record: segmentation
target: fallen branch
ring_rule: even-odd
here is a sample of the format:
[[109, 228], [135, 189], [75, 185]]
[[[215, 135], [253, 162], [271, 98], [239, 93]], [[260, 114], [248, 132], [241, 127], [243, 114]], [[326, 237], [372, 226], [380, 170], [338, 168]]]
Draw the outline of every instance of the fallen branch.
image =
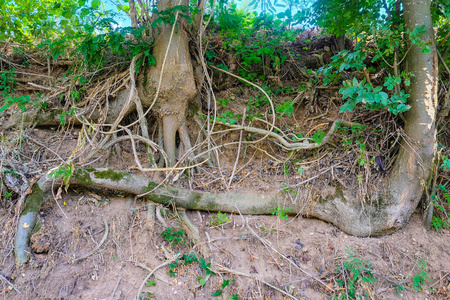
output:
[[[137, 266], [142, 268], [148, 271], [149, 272], [153, 272], [153, 269], [152, 269], [146, 265], [140, 262], [134, 261], [129, 261], [132, 262]], [[174, 283], [170, 282], [160, 275], [156, 273], [155, 272], [155, 277], [159, 280], [169, 285], [174, 285], [172, 284]]]
[[114, 295], [116, 292], [121, 280], [121, 277], [119, 277], [114, 289], [109, 298], [109, 300], [114, 300]]

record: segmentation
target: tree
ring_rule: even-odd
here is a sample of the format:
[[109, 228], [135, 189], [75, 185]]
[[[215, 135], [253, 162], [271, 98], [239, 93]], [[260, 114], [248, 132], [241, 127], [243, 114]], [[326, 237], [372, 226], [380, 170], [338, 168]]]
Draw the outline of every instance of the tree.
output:
[[[372, 236], [390, 233], [404, 226], [420, 201], [424, 187], [429, 178], [436, 149], [436, 124], [438, 64], [430, 2], [425, 0], [404, 0], [401, 6], [398, 1], [322, 1], [317, 1], [315, 19], [337, 36], [350, 35], [358, 42], [354, 51], [345, 50], [333, 57], [331, 65], [322, 69], [324, 83], [338, 80], [342, 70], [357, 70], [365, 73], [365, 80], [354, 78], [343, 82], [342, 95], [347, 102], [341, 107], [341, 111], [351, 111], [357, 106], [364, 105], [369, 109], [385, 109], [404, 118], [404, 137], [397, 159], [383, 188], [369, 196], [373, 205], [364, 207], [364, 199], [358, 199], [354, 193], [341, 187], [325, 187], [331, 191], [319, 200], [294, 204], [293, 213], [304, 212], [308, 215], [329, 221], [348, 233], [361, 236]], [[112, 21], [100, 23], [117, 34], [103, 36], [93, 29], [87, 34], [77, 36], [91, 42], [82, 44], [78, 51], [99, 66], [104, 58], [97, 56], [100, 42], [111, 47], [113, 51], [131, 56], [131, 88], [111, 102], [106, 121], [113, 123], [112, 134], [124, 116], [137, 109], [140, 121], [145, 120], [142, 107], [155, 112], [160, 128], [162, 144], [168, 158], [167, 167], [175, 165], [176, 161], [191, 150], [189, 131], [186, 125], [186, 114], [188, 103], [198, 96], [203, 85], [204, 76], [210, 76], [203, 60], [202, 36], [209, 21], [214, 18], [214, 11], [208, 11], [208, 21], [204, 22], [204, 2], [200, 1], [193, 10], [187, 1], [159, 0], [157, 9], [150, 14], [146, 3], [129, 0], [129, 8], [121, 6], [132, 18], [132, 29], [127, 29], [126, 34], [111, 28]], [[66, 184], [70, 181], [80, 184], [88, 184], [123, 190], [135, 194], [143, 193], [151, 201], [166, 203], [173, 201], [177, 205], [191, 209], [216, 210], [249, 213], [269, 213], [282, 195], [213, 195], [182, 190], [157, 188], [157, 184], [144, 178], [124, 173], [77, 168], [69, 163], [58, 169], [59, 174], [66, 174]], [[370, 51], [376, 53], [372, 61], [381, 60], [392, 74], [385, 78], [384, 85], [391, 93], [384, 92], [370, 82], [369, 67], [363, 62]], [[44, 192], [51, 188], [54, 173], [49, 172], [33, 187], [35, 203], [25, 208], [20, 222], [29, 222], [35, 216]], [[277, 69], [284, 58], [271, 50], [270, 43], [262, 39], [266, 44], [260, 43], [261, 57], [254, 56], [246, 63], [251, 74], [252, 63], [273, 64]], [[267, 24], [290, 27], [296, 14], [300, 20], [300, 14], [286, 12], [281, 15], [286, 21], [274, 21], [273, 15], [262, 13], [254, 22], [258, 25], [254, 32], [262, 34], [267, 31]], [[294, 144], [293, 150], [318, 148], [327, 143], [339, 123], [337, 120], [323, 139], [306, 138], [304, 142], [281, 144], [287, 148]], [[268, 130], [228, 124], [226, 125], [283, 141], [283, 137], [276, 134], [273, 126]], [[328, 11], [321, 9], [339, 6], [350, 19], [344, 28], [332, 21], [340, 17], [336, 10]], [[226, 20], [228, 28], [238, 28], [245, 18], [230, 14]], [[373, 49], [373, 37], [388, 32]], [[382, 21], [380, 14], [380, 6], [384, 6], [389, 17]], [[258, 52], [241, 44], [240, 52]], [[206, 81], [207, 96], [213, 95], [210, 82]], [[89, 121], [78, 119], [85, 124], [101, 116], [92, 114]], [[146, 135], [142, 140], [151, 146], [155, 146]], [[274, 7], [270, 1], [265, 0], [263, 7]], [[147, 125], [140, 123], [143, 136]], [[138, 76], [133, 72], [142, 65]], [[89, 10], [82, 7], [81, 12], [88, 14]], [[199, 49], [193, 51], [190, 41]], [[177, 133], [180, 141], [177, 154]], [[106, 145], [106, 138], [97, 149]], [[113, 177], [108, 182], [107, 173]], [[208, 108], [213, 106], [210, 98]], [[289, 110], [276, 108], [283, 112]]]

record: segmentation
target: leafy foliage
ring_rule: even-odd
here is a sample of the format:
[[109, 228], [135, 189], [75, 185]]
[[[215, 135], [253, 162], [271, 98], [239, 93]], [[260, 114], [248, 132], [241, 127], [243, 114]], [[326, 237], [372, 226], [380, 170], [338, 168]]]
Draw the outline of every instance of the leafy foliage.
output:
[[67, 163], [61, 165], [52, 172], [51, 171], [50, 176], [54, 177], [56, 179], [60, 177], [62, 177], [63, 181], [65, 185], [65, 189], [67, 190], [69, 186], [69, 181], [70, 179], [73, 175], [73, 166], [71, 163]]
[[2, 16], [9, 16], [0, 18], [0, 40], [7, 41], [13, 41], [21, 43], [32, 43], [33, 41], [48, 38], [54, 36], [70, 27], [69, 20], [77, 22], [80, 20], [76, 17], [76, 10], [81, 6], [85, 4], [84, 0], [73, 1], [67, 0], [52, 1], [48, 0], [0, 0]]
[[[439, 231], [441, 229], [450, 227], [450, 214], [448, 213], [450, 209], [450, 192], [447, 187], [449, 181], [447, 181], [437, 185], [437, 193], [432, 195], [432, 201], [435, 208], [434, 214], [432, 218], [431, 224], [435, 230]], [[450, 170], [450, 156], [445, 154], [442, 158], [442, 163], [440, 166], [441, 170], [440, 171], [445, 174]]]
[[342, 266], [338, 266], [336, 270], [346, 273], [342, 278], [337, 280], [339, 286], [343, 287], [347, 290], [347, 295], [341, 294], [339, 299], [361, 299], [361, 296], [365, 296], [358, 289], [362, 281], [368, 284], [372, 284], [377, 281], [372, 273], [371, 265], [370, 261], [364, 260], [355, 256], [356, 254], [354, 250], [347, 248], [346, 251], [349, 256], [348, 260], [343, 261]]
[[413, 289], [417, 291], [419, 291], [423, 289], [422, 285], [424, 284], [426, 280], [427, 280], [431, 281], [430, 277], [429, 277], [427, 272], [425, 270], [427, 263], [425, 260], [421, 259], [420, 259], [418, 263], [419, 270], [420, 270], [413, 278]]
[[167, 241], [171, 243], [174, 245], [182, 241], [185, 241], [185, 233], [183, 229], [181, 228], [178, 230], [172, 230], [170, 227], [161, 233], [161, 236]]
[[128, 59], [128, 60], [141, 53], [144, 55], [136, 63], [136, 70], [147, 58], [150, 65], [154, 65], [156, 61], [150, 52], [153, 41], [148, 35], [148, 29], [142, 26], [137, 28], [129, 27], [119, 27], [116, 20], [117, 14], [110, 11], [102, 11], [97, 8], [92, 8], [82, 7], [76, 11], [80, 13], [82, 20], [79, 24], [74, 26], [74, 35], [64, 36], [57, 39], [52, 38], [45, 41], [38, 45], [38, 47], [47, 49], [49, 56], [54, 60], [68, 54], [66, 50], [75, 44], [73, 55], [79, 55], [83, 58], [83, 62], [93, 70], [101, 68], [104, 64], [106, 59], [108, 59], [107, 55], [112, 55], [121, 60]]
[[288, 207], [286, 208], [282, 208], [279, 206], [278, 206], [270, 211], [270, 212], [272, 215], [276, 215], [280, 217], [280, 219], [288, 220], [288, 215], [293, 209]]
[[220, 211], [216, 214], [218, 215], [211, 215], [211, 220], [208, 224], [211, 226], [215, 227], [218, 226], [222, 226], [232, 221], [227, 217], [226, 213], [221, 213]]

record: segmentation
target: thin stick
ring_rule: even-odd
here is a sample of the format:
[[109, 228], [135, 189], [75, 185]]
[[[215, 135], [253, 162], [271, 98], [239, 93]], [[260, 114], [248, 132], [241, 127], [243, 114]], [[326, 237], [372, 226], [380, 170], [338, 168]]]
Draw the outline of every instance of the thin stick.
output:
[[63, 162], [65, 162], [65, 160], [56, 152], [50, 148], [40, 142], [29, 135], [25, 135], [26, 139], [27, 138], [39, 146], [40, 146], [46, 149], [51, 152], [55, 155]]
[[[129, 261], [132, 262], [137, 266], [142, 268], [148, 271], [148, 272], [152, 272], [153, 270], [153, 269], [144, 264], [140, 262], [134, 261]], [[155, 272], [155, 277], [159, 280], [169, 285], [173, 285], [174, 284], [168, 281], [163, 277], [160, 275], [156, 273]]]
[[268, 286], [293, 299], [299, 300], [298, 299], [298, 298], [276, 287], [261, 279], [254, 276], [237, 271], [230, 269], [227, 268], [221, 265], [217, 265], [220, 269], [220, 271], [230, 273], [247, 277], [255, 279], [260, 281], [264, 284]]
[[8, 280], [2, 275], [0, 273], [0, 278], [3, 280], [13, 288], [16, 292], [20, 294], [21, 292]]
[[286, 260], [302, 272], [309, 276], [312, 276], [312, 278], [320, 283], [329, 289], [334, 290], [329, 287], [326, 283], [318, 278], [314, 277], [313, 275], [299, 267], [297, 264], [290, 259], [285, 256], [281, 251], [273, 246], [268, 242], [253, 231], [253, 229], [249, 226], [247, 222], [245, 222], [245, 225], [249, 232], [262, 242], [265, 246], [269, 247], [276, 252]]
[[146, 277], [141, 284], [136, 297], [135, 298], [136, 300], [140, 299], [139, 297], [147, 281], [156, 270], [160, 268], [169, 264], [178, 258], [181, 254], [182, 253], [178, 253], [170, 259], [154, 268]]
[[[236, 171], [241, 149], [242, 143], [243, 130], [241, 130], [240, 133], [238, 148], [238, 149], [235, 162], [230, 179], [228, 185], [230, 187]], [[245, 114], [246, 111], [244, 109], [244, 113], [242, 119], [242, 126], [244, 126]]]
[[83, 260], [96, 253], [104, 243], [106, 241], [108, 234], [109, 228], [106, 219], [104, 219], [105, 231], [105, 233], [99, 244], [97, 244], [97, 246], [87, 254], [77, 259], [73, 260], [73, 262], [77, 262]]
[[320, 173], [310, 178], [299, 183], [294, 184], [292, 185], [286, 186], [282, 188], [277, 191], [278, 192], [282, 191], [288, 188], [296, 187], [300, 185], [304, 184], [322, 175], [332, 169], [341, 165], [338, 164], [333, 166], [332, 166], [328, 168]]
[[263, 141], [269, 134], [274, 128], [276, 120], [275, 112], [275, 108], [272, 100], [268, 94], [267, 95], [266, 91], [259, 86], [247, 80], [240, 76], [236, 75], [232, 73], [216, 67], [212, 65], [210, 67], [227, 74], [247, 83], [255, 87], [261, 91], [266, 97], [269, 101], [270, 107], [271, 105], [272, 114], [272, 118], [273, 120], [270, 126], [271, 126], [269, 130], [264, 137], [263, 137], [256, 142], [258, 142]]
[[121, 280], [121, 277], [119, 277], [114, 289], [110, 297], [109, 296], [109, 300], [113, 300], [113, 297], [116, 292]]

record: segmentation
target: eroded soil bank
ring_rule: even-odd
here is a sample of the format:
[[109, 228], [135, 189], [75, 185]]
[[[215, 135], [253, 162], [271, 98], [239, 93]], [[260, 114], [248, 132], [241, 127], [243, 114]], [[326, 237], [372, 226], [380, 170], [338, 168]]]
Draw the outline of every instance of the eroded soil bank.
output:
[[[166, 265], [157, 270], [148, 283], [149, 287], [144, 287], [145, 297], [159, 299], [289, 299], [281, 291], [288, 292], [299, 299], [330, 299], [334, 296], [345, 297], [349, 290], [350, 273], [341, 270], [352, 261], [356, 269], [361, 269], [364, 277], [370, 277], [366, 269], [369, 265], [359, 260], [370, 262], [371, 273], [376, 281], [372, 284], [358, 281], [356, 293], [370, 299], [397, 299], [401, 294], [403, 299], [444, 299], [447, 295], [450, 267], [449, 230], [427, 231], [423, 228], [420, 215], [415, 213], [406, 227], [391, 235], [379, 238], [359, 238], [347, 235], [333, 226], [322, 221], [298, 217], [285, 220], [277, 216], [244, 216], [250, 227], [261, 239], [250, 232], [239, 215], [228, 215], [218, 219], [227, 223], [215, 228], [211, 218], [219, 215], [188, 211], [189, 218], [199, 228], [211, 257], [205, 260], [216, 274], [207, 277], [206, 270], [199, 262], [187, 263], [186, 259], [179, 261], [176, 269]], [[59, 199], [61, 210], [51, 198], [39, 213], [42, 219], [40, 230], [33, 238], [33, 253], [31, 265], [16, 269], [11, 251], [10, 228], [12, 213], [2, 210], [1, 215], [3, 227], [1, 240], [2, 266], [1, 274], [14, 285], [20, 294], [13, 290], [2, 280], [2, 292], [4, 299], [133, 299], [148, 272], [143, 266], [155, 268], [177, 253], [184, 254], [194, 254], [200, 261], [199, 246], [183, 240], [175, 245], [160, 235], [167, 229], [159, 221], [153, 226], [148, 222], [145, 202], [134, 202], [132, 198], [120, 197], [110, 194], [100, 195], [84, 190], [72, 190]], [[173, 233], [181, 229], [175, 214], [163, 209], [163, 217]], [[76, 259], [92, 252], [105, 236], [104, 220], [108, 223], [108, 235], [97, 252], [82, 260]], [[419, 276], [431, 278], [417, 286]], [[427, 263], [421, 274], [420, 266], [421, 259]], [[199, 276], [208, 279], [202, 288]], [[218, 291], [222, 290], [222, 296], [211, 296]], [[221, 288], [225, 280], [230, 280], [228, 286]], [[347, 282], [347, 289], [338, 283], [343, 281]], [[405, 290], [399, 290], [398, 285], [404, 286]], [[169, 270], [177, 274], [170, 276]]]

